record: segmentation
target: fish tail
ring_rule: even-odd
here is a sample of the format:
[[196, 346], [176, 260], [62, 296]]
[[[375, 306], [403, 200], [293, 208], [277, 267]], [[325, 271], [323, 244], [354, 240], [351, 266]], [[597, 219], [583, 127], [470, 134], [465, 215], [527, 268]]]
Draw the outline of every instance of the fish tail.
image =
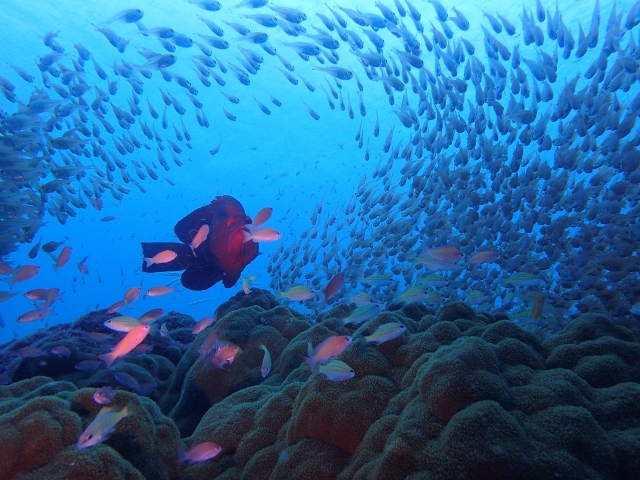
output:
[[138, 406], [136, 405], [135, 400], [132, 400], [123, 408], [122, 413], [122, 418], [124, 418], [128, 416], [131, 416], [136, 414], [138, 410]]
[[109, 353], [98, 355], [99, 359], [105, 362], [107, 370], [108, 368], [109, 370], [115, 360], [116, 359], [111, 352]]
[[178, 462], [179, 464], [183, 463], [187, 460], [184, 448], [180, 445], [179, 444], [177, 448], [178, 452]]
[[247, 241], [252, 240], [252, 235], [249, 231], [243, 230], [243, 231], [244, 238], [243, 243], [249, 242]]
[[312, 358], [314, 357], [305, 357], [304, 361], [310, 368], [312, 374], [316, 368], [316, 365], [319, 363]]

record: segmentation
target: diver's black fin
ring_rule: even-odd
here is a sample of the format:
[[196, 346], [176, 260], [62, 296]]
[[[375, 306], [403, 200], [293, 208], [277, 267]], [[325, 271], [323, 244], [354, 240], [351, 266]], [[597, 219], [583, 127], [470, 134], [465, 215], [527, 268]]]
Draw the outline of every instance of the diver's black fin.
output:
[[195, 264], [184, 271], [181, 277], [181, 281], [184, 287], [190, 290], [194, 290], [199, 291], [208, 289], [223, 278], [223, 273], [209, 265], [209, 266]]
[[214, 216], [220, 204], [218, 197], [208, 205], [198, 208], [176, 223], [174, 231], [180, 241], [189, 245], [192, 242], [194, 234], [199, 230], [202, 225], [211, 225]]
[[173, 251], [178, 255], [175, 259], [169, 262], [160, 264], [154, 264], [147, 266], [147, 262], [143, 259], [142, 266], [142, 271], [146, 273], [151, 273], [169, 271], [177, 271], [184, 270], [190, 267], [196, 260], [190, 247], [184, 243], [166, 242], [141, 242], [143, 258], [151, 258], [165, 250], [169, 250]]

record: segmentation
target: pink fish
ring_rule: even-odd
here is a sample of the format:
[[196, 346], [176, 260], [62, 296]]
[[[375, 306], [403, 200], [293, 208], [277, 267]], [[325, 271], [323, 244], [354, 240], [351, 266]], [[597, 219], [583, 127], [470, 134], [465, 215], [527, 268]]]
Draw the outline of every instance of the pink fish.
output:
[[244, 238], [243, 243], [251, 240], [255, 242], [264, 242], [275, 241], [281, 238], [281, 234], [275, 230], [271, 228], [266, 227], [264, 228], [257, 229], [252, 232], [243, 231]]
[[216, 343], [218, 338], [216, 333], [212, 331], [206, 338], [201, 345], [198, 350], [201, 360], [205, 360], [206, 356], [212, 351]]
[[100, 332], [87, 332], [83, 337], [85, 340], [98, 342], [102, 342], [113, 338], [112, 334], [108, 334]]
[[150, 326], [148, 325], [142, 325], [135, 327], [129, 332], [125, 336], [113, 349], [111, 352], [97, 356], [106, 363], [107, 370], [111, 367], [115, 360], [129, 353], [141, 343], [146, 337], [149, 332]]
[[486, 263], [491, 263], [499, 258], [496, 252], [490, 251], [480, 251], [472, 254], [469, 260], [470, 264], [474, 265]]
[[63, 345], [53, 347], [50, 351], [50, 352], [58, 357], [63, 358], [69, 358], [71, 354], [71, 352], [69, 348]]
[[141, 344], [135, 347], [131, 352], [131, 353], [136, 354], [143, 354], [150, 353], [153, 349], [153, 345], [144, 343], [141, 343]]
[[139, 387], [139, 383], [137, 379], [131, 375], [125, 372], [119, 372], [113, 376], [120, 384], [135, 390]]
[[126, 301], [122, 300], [117, 302], [112, 305], [107, 309], [107, 313], [109, 313], [110, 314], [115, 312], [124, 306], [125, 302]]
[[14, 271], [7, 263], [0, 261], [0, 275], [10, 275], [14, 273]]
[[55, 313], [54, 309], [48, 310], [41, 310], [40, 309], [36, 310], [30, 311], [23, 314], [17, 319], [17, 323], [27, 323], [45, 318], [47, 316]]
[[127, 306], [128, 306], [136, 300], [139, 296], [141, 292], [141, 288], [137, 287], [133, 287], [133, 288], [128, 289], [126, 293], [125, 292], [124, 301]]
[[50, 306], [58, 300], [58, 299], [62, 301], [63, 297], [58, 288], [55, 287], [48, 290], [47, 295], [45, 299], [45, 303], [38, 308], [44, 311], [48, 310]]
[[50, 289], [46, 289], [38, 288], [39, 289], [35, 289], [27, 291], [24, 295], [25, 298], [36, 301], [42, 300], [46, 300]]
[[185, 451], [181, 446], [178, 446], [179, 463], [189, 462], [189, 465], [206, 461], [218, 455], [221, 450], [220, 446], [212, 442], [202, 442], [192, 447]]
[[33, 358], [45, 355], [44, 351], [38, 348], [32, 347], [23, 347], [12, 352], [14, 355], [24, 358]]
[[194, 326], [192, 332], [193, 334], [197, 334], [207, 328], [217, 320], [217, 315], [215, 314], [211, 317], [206, 317], [197, 322]]
[[237, 346], [232, 344], [222, 344], [217, 348], [215, 353], [211, 361], [211, 364], [220, 368], [221, 368], [226, 364], [232, 364], [236, 357], [239, 353], [241, 349]]
[[352, 337], [348, 336], [330, 336], [313, 349], [310, 341], [308, 344], [308, 357], [304, 360], [310, 367], [313, 373], [317, 363], [323, 363], [331, 358], [340, 354], [352, 343]]
[[62, 250], [53, 268], [57, 271], [66, 265], [70, 259], [72, 252], [72, 247], [68, 246], [65, 246]]
[[35, 265], [26, 265], [16, 270], [13, 271], [13, 275], [10, 279], [6, 280], [11, 286], [11, 288], [17, 283], [26, 281], [31, 279], [35, 277], [40, 271], [40, 267]]
[[153, 287], [148, 290], [147, 291], [145, 295], [145, 296], [154, 297], [162, 296], [177, 291], [174, 288], [165, 286], [156, 286], [158, 287]]
[[332, 297], [342, 288], [344, 280], [344, 274], [338, 273], [330, 280], [325, 289], [323, 293], [323, 304], [326, 304], [331, 297]]
[[103, 405], [109, 404], [114, 398], [116, 394], [117, 390], [109, 386], [104, 386], [94, 392], [92, 396], [93, 400], [97, 403]]
[[272, 215], [273, 209], [269, 207], [265, 207], [258, 212], [254, 218], [253, 222], [250, 224], [248, 226], [250, 232], [253, 232], [259, 227], [268, 221]]
[[154, 264], [161, 264], [168, 263], [172, 261], [177, 258], [177, 253], [173, 251], [169, 250], [163, 250], [151, 258], [144, 258], [147, 267], [148, 267]]
[[420, 256], [421, 257], [429, 257], [438, 262], [450, 263], [454, 263], [462, 258], [461, 252], [457, 248], [448, 246], [443, 246], [430, 249], [428, 248], [424, 249]]
[[164, 309], [160, 308], [156, 308], [150, 310], [141, 316], [139, 320], [141, 324], [148, 324], [152, 323], [156, 320], [163, 314], [164, 310]]
[[208, 236], [210, 228], [206, 223], [200, 227], [198, 231], [194, 237], [190, 245], [193, 254], [197, 257], [195, 250], [205, 241]]

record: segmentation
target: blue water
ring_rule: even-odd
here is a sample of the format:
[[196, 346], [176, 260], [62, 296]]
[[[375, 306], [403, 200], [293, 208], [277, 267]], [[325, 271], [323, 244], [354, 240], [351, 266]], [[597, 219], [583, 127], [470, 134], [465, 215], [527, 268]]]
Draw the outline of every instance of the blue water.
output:
[[[345, 249], [351, 246], [357, 254], [359, 238], [349, 238], [350, 227], [344, 226], [344, 208], [353, 198], [363, 174], [370, 180], [375, 167], [388, 161], [381, 149], [388, 131], [395, 125], [394, 147], [399, 139], [405, 143], [414, 130], [403, 127], [392, 112], [381, 84], [370, 81], [346, 45], [341, 41], [339, 66], [354, 70], [365, 87], [362, 96], [368, 112], [364, 118], [359, 114], [356, 80], [342, 81], [344, 96], [349, 92], [356, 119], [351, 120], [346, 111], [330, 109], [321, 87], [328, 88], [322, 74], [312, 67], [321, 65], [313, 59], [305, 63], [280, 41], [311, 41], [303, 37], [289, 38], [279, 28], [268, 29], [238, 16], [250, 10], [230, 10], [231, 2], [224, 2], [222, 11], [208, 12], [184, 1], [90, 2], [69, 0], [60, 3], [4, 1], [0, 74], [15, 84], [17, 97], [25, 103], [34, 88], [44, 87], [35, 61], [50, 51], [39, 36], [60, 30], [56, 39], [70, 55], [59, 62], [72, 69], [70, 58], [77, 58], [73, 43], [82, 43], [113, 80], [117, 78], [110, 65], [123, 59], [135, 64], [145, 62], [136, 49], [145, 47], [166, 54], [156, 39], [142, 36], [134, 24], [114, 23], [109, 27], [131, 42], [121, 54], [91, 24], [100, 24], [124, 9], [139, 8], [145, 12], [142, 21], [148, 28], [166, 26], [201, 42], [195, 34], [213, 35], [197, 16], [215, 20], [223, 28], [232, 48], [212, 51], [223, 63], [236, 62], [239, 35], [222, 21], [241, 22], [254, 31], [267, 31], [271, 43], [317, 90], [312, 93], [301, 83], [293, 87], [277, 69], [283, 65], [256, 45], [241, 44], [263, 56], [264, 61], [257, 75], [249, 75], [252, 85], [244, 86], [229, 73], [216, 72], [226, 80], [226, 87], [204, 87], [195, 76], [189, 56], [202, 54], [196, 46], [175, 49], [178, 61], [167, 70], [187, 77], [196, 88], [211, 127], [199, 127], [193, 106], [178, 84], [165, 82], [156, 70], [150, 80], [143, 78], [144, 93], [140, 95], [142, 114], [130, 128], [139, 140], [151, 146], [123, 156], [116, 153], [109, 136], [99, 124], [106, 147], [128, 162], [132, 159], [157, 164], [155, 142], [145, 139], [138, 122], [154, 125], [161, 135], [176, 142], [171, 124], [184, 122], [192, 136], [191, 149], [183, 147], [181, 168], [172, 163], [168, 145], [163, 153], [171, 168], [168, 173], [158, 167], [159, 181], [143, 180], [144, 194], [131, 184], [126, 185], [131, 192], [118, 201], [105, 192], [103, 211], [88, 207], [62, 225], [47, 213], [33, 241], [63, 241], [74, 249], [71, 261], [57, 273], [51, 268], [55, 261], [41, 251], [34, 261], [26, 256], [33, 244], [25, 244], [3, 259], [13, 266], [35, 264], [42, 267], [37, 277], [10, 289], [21, 294], [30, 289], [58, 287], [64, 294], [64, 302], [55, 303], [55, 315], [29, 324], [14, 323], [21, 314], [33, 308], [33, 303], [20, 295], [0, 304], [0, 311], [7, 326], [0, 330], [0, 343], [26, 335], [44, 326], [72, 321], [84, 313], [113, 304], [131, 287], [148, 288], [176, 281], [177, 276], [141, 273], [140, 241], [173, 241], [173, 225], [189, 212], [210, 202], [215, 196], [227, 194], [239, 199], [250, 217], [267, 205], [275, 210], [268, 225], [282, 232], [282, 241], [260, 244], [261, 255], [244, 270], [245, 275], [257, 274], [256, 287], [299, 285], [275, 271], [272, 278], [266, 270], [279, 248], [298, 244], [302, 233], [311, 226], [310, 217], [321, 200], [323, 207], [320, 225], [337, 209], [339, 222], [329, 230], [339, 234], [342, 258], [328, 268], [296, 258], [301, 268], [326, 282], [339, 270], [354, 266]], [[520, 2], [454, 2], [472, 24], [469, 32], [461, 32], [448, 21], [457, 39], [461, 34], [476, 47], [476, 56], [487, 64], [480, 25], [490, 28], [481, 11], [500, 12], [518, 28], [518, 35], [493, 34], [511, 49], [519, 42], [522, 56], [535, 59], [535, 45], [523, 46]], [[160, 298], [140, 299], [122, 313], [138, 316], [155, 307], [187, 313], [197, 319], [211, 315], [217, 306], [241, 289], [240, 283], [230, 290], [219, 284], [204, 292], [189, 291], [174, 283], [180, 291]], [[552, 85], [556, 100], [566, 81], [585, 70], [599, 54], [613, 2], [601, 2], [600, 44], [581, 58], [560, 59], [557, 82]], [[591, 2], [563, 1], [556, 3], [577, 44], [579, 23], [588, 31], [593, 9]], [[170, 90], [188, 111], [183, 117], [168, 106], [169, 129], [165, 130], [147, 113], [147, 98], [161, 115], [164, 107], [158, 88]], [[285, 2], [306, 12], [307, 32], [312, 24], [324, 28], [314, 12], [331, 15], [322, 2]], [[126, 111], [132, 88], [120, 77], [117, 92], [110, 101]], [[98, 78], [90, 61], [85, 63], [85, 83], [107, 90], [106, 82]], [[426, 33], [431, 21], [437, 23], [433, 8], [425, 1], [414, 2], [421, 9]], [[353, 138], [361, 123], [371, 158], [368, 162]], [[387, 54], [403, 45], [387, 31], [380, 30]], [[36, 77], [33, 84], [24, 81], [8, 67], [9, 63], [24, 67]], [[344, 1], [340, 6], [379, 13], [370, 2]], [[640, 91], [635, 83], [629, 92], [616, 94], [623, 106]], [[434, 61], [419, 37], [426, 67], [433, 71]], [[623, 25], [634, 2], [617, 2], [618, 12], [624, 12]], [[252, 100], [252, 94], [271, 109], [271, 116], [264, 115]], [[0, 97], [0, 107], [10, 114], [16, 112], [16, 105]], [[541, 23], [545, 36], [544, 50], [553, 55], [556, 43], [549, 39]], [[86, 255], [89, 274], [83, 275], [75, 265]], [[220, 91], [239, 97], [239, 105], [227, 103]], [[269, 102], [265, 89], [283, 102], [281, 109]], [[122, 132], [110, 108], [107, 117], [120, 136]], [[362, 29], [349, 20], [349, 27], [359, 34], [371, 49]], [[316, 122], [304, 108], [303, 100], [320, 115]], [[234, 123], [223, 116], [223, 105], [238, 118]], [[557, 122], [549, 122], [548, 131], [552, 138], [557, 137]], [[377, 111], [380, 121], [380, 136], [372, 136]], [[396, 182], [404, 161], [400, 158], [393, 166]], [[104, 169], [102, 160], [81, 158], [85, 166], [94, 163]], [[413, 109], [419, 106], [409, 84], [407, 88]], [[221, 139], [220, 153], [212, 157], [209, 152]], [[370, 235], [379, 227], [371, 222], [363, 228]], [[425, 227], [420, 233], [427, 239], [437, 234]], [[498, 307], [504, 292], [491, 292]], [[552, 162], [553, 149], [539, 155]], [[84, 95], [89, 105], [95, 96], [91, 90]], [[506, 107], [510, 82], [500, 103]], [[541, 2], [554, 13], [556, 2]], [[343, 295], [358, 291], [351, 282]], [[473, 102], [473, 90], [471, 85], [466, 98]], [[460, 240], [453, 234], [448, 242], [454, 245]], [[318, 238], [308, 248], [315, 249], [321, 245]], [[538, 119], [548, 104], [540, 103]], [[104, 216], [116, 216], [114, 221], [102, 222]], [[395, 92], [396, 108], [403, 95]], [[408, 17], [404, 20], [411, 31], [415, 30]], [[527, 6], [535, 15], [535, 2]], [[628, 32], [620, 43], [627, 46]], [[96, 119], [88, 112], [90, 126]], [[468, 118], [467, 106], [460, 117]], [[624, 141], [635, 137], [636, 128]], [[635, 303], [638, 299], [628, 298], [625, 303]], [[458, 78], [462, 78], [463, 65], [458, 70]], [[396, 210], [384, 218], [400, 215]], [[453, 2], [442, 2], [451, 10]], [[453, 145], [445, 153], [455, 154]], [[388, 261], [384, 254], [376, 262]], [[116, 182], [123, 184], [116, 170]], [[531, 82], [531, 73], [522, 66]]]

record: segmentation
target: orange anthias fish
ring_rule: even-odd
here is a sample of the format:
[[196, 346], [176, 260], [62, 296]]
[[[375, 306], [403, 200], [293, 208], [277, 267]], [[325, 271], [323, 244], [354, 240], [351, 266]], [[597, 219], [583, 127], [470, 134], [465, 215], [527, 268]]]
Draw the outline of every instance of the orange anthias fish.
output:
[[17, 323], [27, 323], [44, 318], [47, 316], [55, 313], [53, 309], [51, 310], [43, 310], [40, 309], [36, 310], [30, 311], [23, 314], [17, 319]]
[[323, 293], [323, 304], [326, 304], [330, 298], [334, 296], [342, 287], [344, 282], [344, 273], [338, 273], [331, 279], [327, 285]]
[[61, 268], [65, 266], [69, 261], [72, 253], [72, 247], [68, 246], [67, 246], [62, 249], [62, 250], [53, 268], [57, 271]]
[[124, 299], [125, 304], [128, 306], [136, 300], [139, 296], [141, 292], [141, 288], [137, 287], [133, 287], [128, 290], [125, 294]]
[[348, 336], [330, 336], [313, 349], [312, 348], [311, 342], [308, 342], [308, 357], [304, 359], [313, 373], [317, 363], [323, 363], [331, 358], [340, 354], [352, 343], [352, 337]]
[[197, 334], [199, 333], [208, 327], [212, 324], [217, 320], [217, 315], [215, 314], [211, 317], [206, 317], [197, 322], [194, 326], [192, 332], [193, 334]]
[[26, 281], [31, 279], [35, 277], [40, 271], [40, 267], [35, 265], [26, 265], [16, 270], [13, 271], [13, 275], [10, 279], [6, 280], [11, 286], [11, 288], [17, 283]]
[[149, 332], [150, 326], [148, 325], [141, 325], [134, 328], [115, 346], [111, 352], [97, 356], [105, 362], [107, 369], [109, 369], [117, 359], [127, 354], [137, 347], [146, 337]]
[[201, 226], [196, 234], [193, 239], [190, 246], [193, 253], [197, 258], [196, 250], [207, 238], [209, 234], [210, 229], [209, 225], [206, 224]]
[[171, 250], [164, 250], [151, 257], [152, 258], [145, 257], [144, 260], [146, 263], [146, 267], [150, 267], [152, 265], [162, 264], [166, 264], [171, 262], [177, 258], [177, 253]]
[[180, 463], [189, 462], [189, 465], [200, 463], [213, 458], [220, 453], [222, 447], [212, 442], [203, 442], [193, 446], [186, 451], [180, 446], [178, 446], [178, 462]]
[[469, 264], [476, 265], [485, 263], [489, 263], [493, 262], [499, 258], [495, 252], [491, 251], [481, 251], [479, 252], [473, 253], [469, 259]]
[[89, 257], [87, 256], [85, 256], [77, 265], [77, 267], [81, 273], [85, 275], [89, 273], [88, 266], [87, 268], [86, 262]]
[[113, 313], [115, 312], [124, 306], [125, 302], [126, 301], [122, 300], [117, 302], [112, 305], [107, 309], [107, 313]]
[[150, 297], [156, 297], [166, 295], [172, 293], [176, 291], [174, 288], [165, 286], [159, 286], [155, 287], [150, 287], [145, 294], [145, 297], [149, 296]]
[[268, 221], [272, 215], [273, 209], [269, 207], [265, 207], [259, 211], [254, 218], [253, 222], [247, 226], [250, 232], [254, 231], [259, 227]]
[[244, 237], [244, 242], [247, 242], [251, 240], [254, 242], [267, 242], [279, 240], [281, 238], [281, 234], [275, 230], [271, 228], [267, 227], [256, 229], [251, 232], [247, 231], [243, 231]]

